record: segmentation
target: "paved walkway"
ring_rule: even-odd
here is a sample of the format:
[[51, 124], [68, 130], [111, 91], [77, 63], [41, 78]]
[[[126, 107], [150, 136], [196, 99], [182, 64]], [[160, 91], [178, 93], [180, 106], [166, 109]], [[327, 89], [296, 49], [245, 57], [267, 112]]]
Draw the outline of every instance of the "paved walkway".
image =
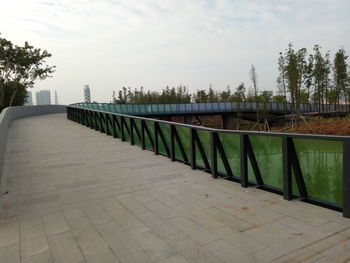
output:
[[64, 263], [93, 262], [145, 262], [172, 263], [195, 262], [202, 263], [229, 262], [348, 262], [350, 257], [350, 220], [343, 219], [340, 213], [296, 201], [286, 202], [279, 196], [253, 188], [243, 189], [236, 183], [220, 179], [213, 180], [207, 173], [192, 170], [187, 166], [122, 142], [67, 120], [63, 114], [57, 114], [21, 119], [13, 122], [9, 133], [4, 172], [9, 193], [2, 200], [3, 206], [0, 210], [0, 263], [25, 262], [60, 262]]

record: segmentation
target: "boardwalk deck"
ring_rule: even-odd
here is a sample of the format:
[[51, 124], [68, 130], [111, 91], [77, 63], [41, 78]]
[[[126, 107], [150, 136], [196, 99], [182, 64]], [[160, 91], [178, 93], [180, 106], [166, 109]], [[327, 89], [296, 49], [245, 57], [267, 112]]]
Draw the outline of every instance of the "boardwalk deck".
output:
[[69, 121], [62, 113], [14, 120], [10, 129], [3, 172], [5, 188], [10, 192], [2, 198], [0, 212], [0, 262], [99, 262], [155, 262], [160, 263], [183, 262], [347, 262], [350, 258], [350, 220], [342, 218], [340, 213], [297, 201], [284, 201], [280, 196], [253, 188], [244, 189], [238, 184], [220, 179], [213, 180], [207, 173], [192, 170], [187, 166], [119, 141]]

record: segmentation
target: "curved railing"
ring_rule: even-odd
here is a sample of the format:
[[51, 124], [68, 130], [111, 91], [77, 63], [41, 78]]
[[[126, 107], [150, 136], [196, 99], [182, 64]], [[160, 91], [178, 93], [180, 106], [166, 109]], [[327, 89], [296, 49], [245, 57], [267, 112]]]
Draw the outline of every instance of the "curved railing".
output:
[[[70, 105], [84, 108], [97, 110], [116, 113], [141, 116], [164, 115], [196, 114], [211, 114], [229, 112], [236, 112], [238, 111], [247, 112], [266, 111], [272, 113], [291, 113], [291, 103], [267, 103], [245, 102], [214, 102], [212, 103], [191, 103], [169, 104], [125, 104], [103, 103], [77, 103]], [[333, 111], [336, 109], [336, 105], [332, 104], [323, 105], [320, 110], [318, 104], [300, 104], [300, 112], [304, 113], [307, 112], [314, 112], [327, 110], [328, 111]], [[345, 107], [344, 105], [340, 105], [341, 107]]]
[[125, 141], [168, 157], [173, 161], [177, 160], [190, 165], [194, 169], [199, 168], [211, 173], [214, 178], [221, 176], [241, 183], [242, 187], [252, 186], [282, 194], [287, 201], [295, 198], [343, 212], [344, 217], [350, 218], [350, 136], [310, 135], [226, 130], [214, 129], [164, 121], [97, 110], [74, 106], [67, 106], [67, 113], [68, 119]]

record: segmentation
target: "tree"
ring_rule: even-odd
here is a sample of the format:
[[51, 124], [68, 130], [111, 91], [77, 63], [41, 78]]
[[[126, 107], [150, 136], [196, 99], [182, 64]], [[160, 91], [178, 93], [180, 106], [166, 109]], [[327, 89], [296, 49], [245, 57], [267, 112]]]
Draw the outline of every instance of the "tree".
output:
[[212, 85], [211, 83], [209, 88], [208, 95], [208, 102], [218, 102], [219, 100], [217, 92], [214, 91], [212, 87]]
[[197, 92], [195, 96], [195, 102], [198, 103], [208, 102], [208, 96], [206, 92], [206, 90], [197, 90]]
[[324, 103], [327, 102], [326, 100], [328, 96], [327, 96], [330, 80], [329, 82], [330, 67], [329, 52], [327, 52], [324, 57], [321, 52], [321, 47], [317, 45], [315, 45], [314, 50], [314, 56], [313, 54], [314, 60], [313, 74], [314, 92], [314, 97], [315, 103], [319, 104], [318, 105], [319, 111], [324, 110], [325, 110]]
[[236, 102], [244, 102], [246, 97], [245, 95], [246, 91], [243, 81], [236, 89], [236, 91], [233, 96], [233, 101]]
[[[25, 89], [33, 87], [36, 81], [45, 79], [52, 76], [50, 75], [54, 72], [55, 66], [47, 66], [45, 59], [51, 57], [51, 54], [44, 50], [43, 51], [39, 48], [35, 48], [27, 43], [26, 41], [23, 46], [18, 46], [9, 41], [4, 38], [0, 38], [0, 107], [1, 109], [8, 106], [12, 106], [17, 95], [22, 91], [23, 87]], [[5, 91], [5, 87], [11, 87], [11, 94], [9, 97], [4, 94], [10, 90]], [[7, 85], [6, 83], [12, 83]], [[24, 103], [23, 99], [22, 105]]]
[[279, 75], [277, 79], [277, 83], [279, 94], [284, 98], [283, 102], [285, 111], [287, 110], [287, 99], [286, 76], [286, 65], [285, 58], [282, 52], [279, 53], [278, 64], [278, 70], [280, 71]]
[[220, 100], [217, 101], [226, 102], [231, 101], [231, 92], [229, 84], [226, 89], [226, 91], [222, 91], [219, 95]]
[[337, 106], [339, 107], [340, 99], [340, 98], [343, 94], [347, 105], [348, 103], [348, 94], [347, 89], [348, 83], [348, 78], [349, 78], [347, 70], [348, 65], [347, 64], [347, 60], [348, 56], [346, 56], [346, 53], [344, 49], [341, 49], [336, 52], [334, 59], [333, 68], [333, 74], [335, 89]]
[[308, 61], [305, 67], [304, 76], [303, 75], [304, 79], [305, 88], [304, 92], [308, 95], [306, 103], [309, 105], [310, 101], [311, 89], [313, 85], [313, 70], [314, 58], [313, 54], [310, 54], [308, 60]]
[[253, 84], [254, 94], [254, 100], [256, 103], [256, 118], [258, 122], [259, 120], [259, 104], [257, 99], [258, 97], [257, 77], [257, 75], [256, 70], [254, 65], [252, 65], [251, 68], [250, 73], [250, 77]]

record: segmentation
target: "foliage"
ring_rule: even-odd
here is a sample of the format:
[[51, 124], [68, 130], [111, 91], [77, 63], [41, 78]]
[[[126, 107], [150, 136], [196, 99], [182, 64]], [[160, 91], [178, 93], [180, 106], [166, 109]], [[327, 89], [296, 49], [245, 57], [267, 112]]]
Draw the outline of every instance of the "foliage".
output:
[[334, 86], [335, 90], [336, 98], [336, 102], [339, 106], [341, 96], [342, 97], [344, 97], [347, 104], [349, 101], [349, 84], [350, 76], [348, 72], [347, 71], [348, 66], [347, 64], [347, 60], [348, 56], [346, 56], [346, 53], [344, 49], [339, 49], [335, 55], [333, 65]]
[[[293, 45], [289, 44], [288, 49], [280, 53], [278, 60], [279, 75], [277, 79], [277, 83], [279, 91], [279, 95], [274, 97], [274, 101], [279, 102], [283, 101], [292, 103], [294, 113], [299, 115], [301, 103], [314, 103], [318, 106], [319, 111], [324, 111], [329, 109], [327, 104], [335, 103], [339, 106], [341, 104], [349, 104], [350, 99], [349, 78], [347, 59], [346, 53], [344, 49], [337, 50], [332, 64], [329, 51], [323, 54], [319, 45], [315, 45], [313, 49], [313, 53], [309, 54], [307, 59], [307, 50], [304, 48], [295, 51]], [[331, 76], [333, 70], [333, 80]]]
[[35, 48], [26, 42], [21, 46], [14, 45], [11, 41], [0, 37], [0, 109], [17, 104], [22, 105], [25, 101], [25, 96], [23, 96], [25, 90], [34, 86], [36, 80], [42, 80], [50, 76], [54, 71], [55, 66], [47, 66], [45, 59], [51, 57], [51, 54], [44, 50], [43, 51], [39, 48]]

